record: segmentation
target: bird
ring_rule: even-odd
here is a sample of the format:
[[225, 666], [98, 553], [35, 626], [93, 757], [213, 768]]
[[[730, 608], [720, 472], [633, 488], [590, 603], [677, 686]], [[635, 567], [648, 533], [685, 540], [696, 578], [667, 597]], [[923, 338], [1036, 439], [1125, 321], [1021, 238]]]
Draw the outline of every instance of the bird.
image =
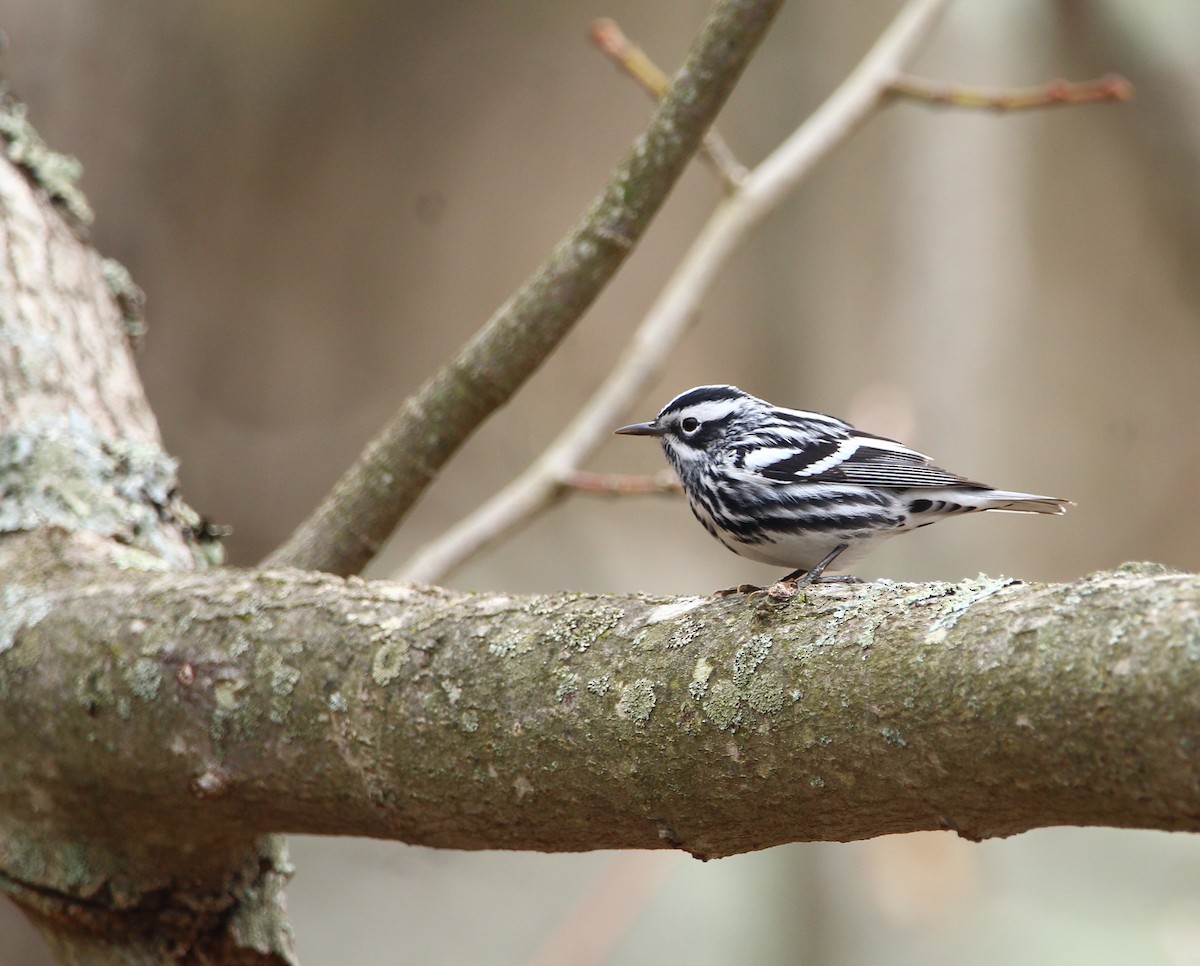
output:
[[[653, 420], [618, 428], [617, 435], [658, 437], [665, 456], [679, 478], [693, 514], [713, 537], [738, 555], [792, 570], [771, 588], [786, 597], [808, 583], [855, 580], [851, 577], [824, 574], [836, 562], [841, 568], [863, 556], [885, 538], [965, 513], [987, 510], [1063, 514], [1072, 501], [1055, 497], [997, 489], [937, 467], [927, 456], [895, 440], [865, 432], [834, 416], [776, 406], [730, 385], [706, 385], [690, 389], [671, 400]], [[733, 590], [757, 591], [762, 589], [744, 584]]]

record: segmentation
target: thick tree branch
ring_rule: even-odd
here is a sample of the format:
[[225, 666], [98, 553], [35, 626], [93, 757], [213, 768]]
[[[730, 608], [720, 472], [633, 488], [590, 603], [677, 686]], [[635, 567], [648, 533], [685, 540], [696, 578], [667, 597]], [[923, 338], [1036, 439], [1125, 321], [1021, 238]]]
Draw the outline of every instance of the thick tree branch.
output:
[[[205, 562], [193, 538], [199, 519], [178, 496], [174, 461], [163, 452], [156, 423], [137, 377], [129, 344], [137, 293], [120, 267], [105, 261], [78, 235], [78, 220], [89, 210], [73, 179], [77, 166], [55, 159], [28, 125], [19, 105], [0, 100], [0, 135], [12, 164], [0, 160], [0, 482], [4, 497], [0, 507], [0, 662], [35, 673], [55, 665], [58, 644], [16, 656], [13, 634], [41, 611], [25, 592], [58, 581], [86, 581], [100, 570], [192, 568]], [[282, 963], [290, 960], [290, 931], [283, 908], [282, 886], [289, 873], [284, 841], [270, 837], [226, 835], [198, 852], [177, 827], [178, 840], [155, 830], [125, 842], [105, 834], [104, 823], [136, 789], [98, 784], [78, 799], [61, 825], [8, 813], [0, 823], [0, 892], [18, 900], [65, 963], [211, 962]], [[0, 685], [1, 773], [8, 776], [10, 759], [40, 753], [33, 735], [57, 709], [22, 706], [17, 695]], [[58, 764], [48, 756], [24, 793], [35, 798]], [[88, 684], [80, 678], [61, 694], [86, 695]], [[125, 745], [121, 755], [138, 755], [136, 747]]]
[[194, 565], [187, 538], [196, 515], [177, 497], [174, 461], [163, 452], [156, 424], [136, 374], [118, 295], [111, 286], [113, 274], [96, 252], [80, 240], [72, 219], [87, 211], [86, 202], [67, 178], [72, 166], [55, 160], [26, 121], [22, 106], [0, 98], [0, 136], [7, 151], [20, 167], [0, 161], [0, 412], [0, 533], [55, 526], [118, 538], [131, 553], [148, 552], [177, 568]]
[[[592, 23], [589, 35], [594, 44], [656, 100], [664, 97], [671, 79], [635, 44], [628, 39], [615, 21], [609, 18], [601, 18]], [[699, 154], [715, 173], [727, 193], [735, 190], [748, 173], [747, 169], [738, 161], [725, 141], [715, 128], [709, 128], [702, 141]]]
[[[443, 847], [557, 850], [674, 847], [708, 858], [802, 840], [846, 840], [908, 830], [946, 828], [977, 839], [1061, 824], [1200, 830], [1200, 672], [1195, 631], [1200, 618], [1200, 578], [1133, 565], [1057, 587], [981, 578], [963, 583], [814, 588], [786, 606], [746, 597], [673, 599], [473, 595], [293, 572], [132, 575], [80, 585], [21, 589], [0, 639], [0, 693], [31, 716], [0, 718], [0, 745], [11, 750], [0, 778], [0, 820], [29, 834], [82, 824], [137, 843], [148, 831], [199, 847], [271, 831], [367, 835]], [[23, 881], [45, 875], [7, 847], [0, 866]]]
[[689, 161], [781, 5], [783, 0], [720, 0], [645, 131], [636, 141], [580, 223], [561, 241], [544, 264], [457, 355], [406, 402], [314, 512], [266, 562], [272, 566], [294, 566], [346, 575], [361, 571], [452, 454], [488, 416], [507, 401], [559, 343], [627, 257]]

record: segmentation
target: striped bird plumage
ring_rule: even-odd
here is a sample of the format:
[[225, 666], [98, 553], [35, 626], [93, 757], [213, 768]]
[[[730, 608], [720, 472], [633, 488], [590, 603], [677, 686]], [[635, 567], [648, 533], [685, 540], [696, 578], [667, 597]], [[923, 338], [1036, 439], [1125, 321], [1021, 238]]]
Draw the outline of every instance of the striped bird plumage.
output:
[[668, 460], [678, 474], [694, 514], [711, 534], [733, 551], [754, 560], [796, 569], [788, 579], [807, 573], [817, 577], [830, 562], [849, 563], [866, 553], [878, 540], [966, 512], [992, 510], [1062, 514], [1069, 500], [995, 489], [937, 467], [926, 456], [894, 440], [861, 431], [841, 420], [827, 415], [777, 407], [731, 386], [699, 386], [673, 399], [652, 422], [622, 428], [618, 434], [658, 436]]

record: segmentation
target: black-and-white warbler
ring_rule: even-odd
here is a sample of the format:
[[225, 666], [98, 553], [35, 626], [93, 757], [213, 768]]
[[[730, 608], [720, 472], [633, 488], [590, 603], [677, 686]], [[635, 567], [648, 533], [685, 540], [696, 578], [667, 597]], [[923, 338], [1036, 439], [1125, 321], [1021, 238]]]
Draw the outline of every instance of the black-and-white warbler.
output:
[[796, 569], [782, 580], [795, 585], [816, 581], [832, 563], [846, 564], [868, 552], [881, 539], [970, 511], [993, 510], [1063, 514], [1070, 500], [994, 489], [933, 466], [929, 458], [893, 440], [860, 431], [844, 421], [826, 415], [777, 407], [726, 384], [693, 388], [672, 400], [653, 421], [615, 430], [620, 434], [658, 437], [667, 458], [679, 476], [693, 512], [707, 530], [733, 552], [758, 561]]

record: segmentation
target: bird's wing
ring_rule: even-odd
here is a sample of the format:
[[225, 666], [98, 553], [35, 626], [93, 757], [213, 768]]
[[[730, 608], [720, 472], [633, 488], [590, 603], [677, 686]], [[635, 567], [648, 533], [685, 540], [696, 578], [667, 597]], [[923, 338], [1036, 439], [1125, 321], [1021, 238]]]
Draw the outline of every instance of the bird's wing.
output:
[[804, 433], [796, 433], [789, 446], [780, 438], [775, 445], [761, 446], [744, 454], [743, 467], [758, 475], [777, 482], [824, 482], [886, 487], [984, 486], [933, 465], [928, 457], [893, 440], [861, 432], [844, 425], [807, 426]]

